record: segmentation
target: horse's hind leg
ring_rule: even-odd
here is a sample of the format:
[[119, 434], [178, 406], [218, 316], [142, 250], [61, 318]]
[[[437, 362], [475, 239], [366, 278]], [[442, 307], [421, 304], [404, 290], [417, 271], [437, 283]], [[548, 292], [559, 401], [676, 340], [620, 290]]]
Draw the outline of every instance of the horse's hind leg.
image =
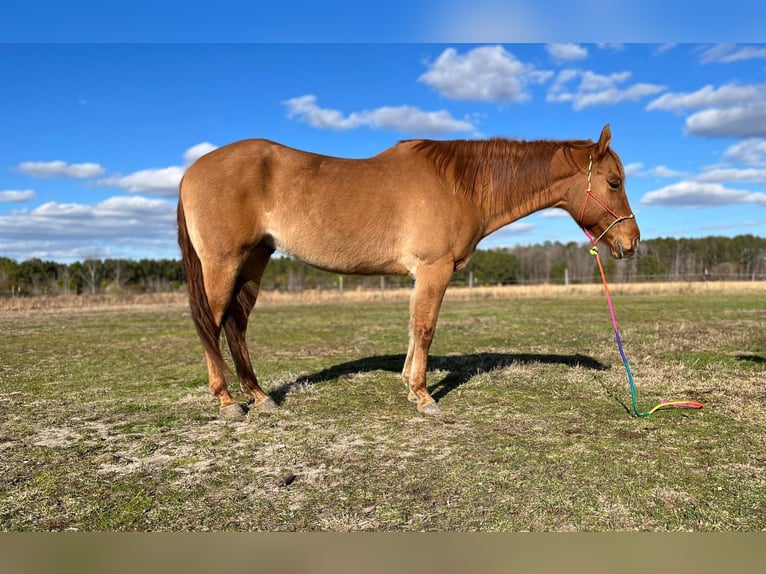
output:
[[239, 261], [234, 257], [229, 260], [223, 260], [216, 262], [207, 261], [203, 263], [204, 275], [204, 288], [212, 320], [211, 329], [215, 330], [212, 334], [213, 343], [205, 349], [205, 354], [209, 377], [209, 386], [212, 394], [219, 400], [221, 416], [225, 418], [241, 418], [246, 414], [241, 406], [234, 400], [229, 391], [226, 379], [227, 368], [218, 346], [219, 339], [224, 317], [231, 302], [232, 294], [238, 276]]
[[273, 250], [260, 244], [250, 254], [241, 271], [235, 291], [224, 321], [224, 327], [227, 341], [236, 369], [242, 391], [251, 396], [255, 402], [255, 406], [263, 410], [275, 408], [277, 404], [261, 389], [254, 372], [246, 341], [246, 333], [249, 316], [256, 302], [260, 287], [260, 281], [271, 254]]
[[205, 355], [208, 369], [209, 381], [209, 385], [211, 392], [219, 401], [219, 413], [222, 418], [239, 419], [245, 417], [245, 412], [236, 400], [230, 394], [226, 380], [225, 371], [221, 366], [218, 360], [214, 357], [206, 350]]

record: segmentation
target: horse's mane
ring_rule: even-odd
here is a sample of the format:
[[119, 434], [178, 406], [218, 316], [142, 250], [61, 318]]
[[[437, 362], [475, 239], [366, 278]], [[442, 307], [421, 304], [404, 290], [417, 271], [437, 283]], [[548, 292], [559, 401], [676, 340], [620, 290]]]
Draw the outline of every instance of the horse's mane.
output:
[[565, 156], [574, 168], [582, 171], [583, 167], [577, 165], [572, 154], [573, 149], [585, 149], [596, 145], [591, 141], [578, 140], [556, 141], [544, 140], [530, 141], [512, 140], [504, 138], [494, 138], [485, 140], [407, 140], [414, 144], [414, 151], [425, 154], [434, 165], [438, 173], [446, 179], [454, 178], [455, 193], [460, 193], [487, 207], [491, 214], [507, 210], [514, 204], [518, 205], [524, 203], [526, 198], [548, 190], [556, 180], [549, 167], [556, 151], [563, 148]]

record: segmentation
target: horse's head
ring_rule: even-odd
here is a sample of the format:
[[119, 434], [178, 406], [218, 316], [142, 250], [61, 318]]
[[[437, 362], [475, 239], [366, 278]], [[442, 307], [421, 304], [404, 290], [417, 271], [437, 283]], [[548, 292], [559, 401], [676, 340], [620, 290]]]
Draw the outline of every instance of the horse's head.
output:
[[625, 188], [625, 175], [621, 160], [609, 146], [611, 139], [610, 128], [608, 124], [603, 128], [598, 142], [580, 151], [587, 163], [587, 181], [583, 176], [574, 177], [575, 183], [569, 192], [569, 210], [594, 244], [603, 239], [608, 246], [613, 257], [617, 259], [632, 255], [638, 246], [640, 233], [628, 201]]

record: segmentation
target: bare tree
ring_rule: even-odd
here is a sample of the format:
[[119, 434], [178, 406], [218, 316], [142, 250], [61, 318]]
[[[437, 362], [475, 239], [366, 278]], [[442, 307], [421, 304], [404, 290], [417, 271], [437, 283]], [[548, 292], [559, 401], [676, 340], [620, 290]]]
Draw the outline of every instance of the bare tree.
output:
[[99, 284], [101, 279], [103, 268], [102, 262], [98, 259], [90, 258], [84, 261], [82, 265], [82, 276], [83, 282], [91, 294], [95, 294], [98, 292]]

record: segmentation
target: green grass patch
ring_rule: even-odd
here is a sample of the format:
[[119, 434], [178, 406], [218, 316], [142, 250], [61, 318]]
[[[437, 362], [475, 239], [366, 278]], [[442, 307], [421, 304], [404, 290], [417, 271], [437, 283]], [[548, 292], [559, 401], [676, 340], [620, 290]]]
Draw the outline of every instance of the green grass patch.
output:
[[595, 295], [445, 302], [429, 364], [429, 387], [446, 413], [439, 419], [421, 417], [409, 403], [399, 375], [407, 348], [407, 302], [376, 302], [256, 308], [247, 334], [261, 384], [282, 404], [277, 412], [236, 423], [218, 420], [216, 403], [209, 395], [202, 352], [186, 308], [170, 306], [4, 313], [0, 318], [0, 523], [2, 530], [388, 530], [530, 531], [593, 530], [763, 530], [766, 526], [766, 393], [763, 382], [766, 371], [766, 305], [761, 294], [727, 294], [669, 294], [615, 296], [616, 311], [637, 387], [640, 408], [647, 409], [663, 399], [701, 400], [703, 411], [666, 410], [641, 420], [630, 415], [630, 396], [604, 299]]

